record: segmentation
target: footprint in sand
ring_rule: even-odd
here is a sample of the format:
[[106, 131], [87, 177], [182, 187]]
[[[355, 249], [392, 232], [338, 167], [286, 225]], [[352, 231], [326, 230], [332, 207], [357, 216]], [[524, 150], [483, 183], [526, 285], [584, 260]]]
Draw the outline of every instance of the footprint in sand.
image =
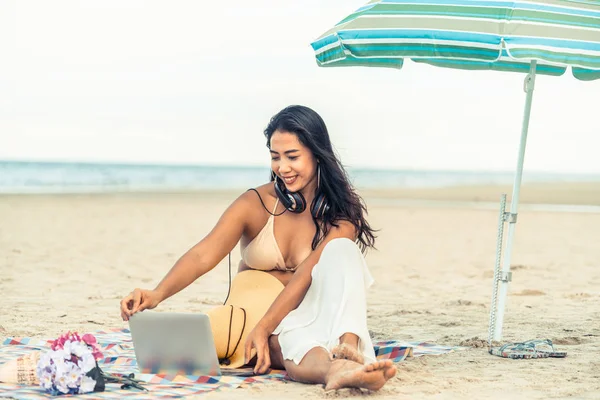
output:
[[384, 314], [384, 316], [395, 316], [411, 314], [431, 314], [431, 312], [427, 310], [423, 311], [419, 310], [413, 310], [401, 309], [399, 310], [395, 310], [388, 313]]
[[461, 299], [447, 303], [447, 305], [452, 306], [473, 306], [486, 307], [486, 305], [482, 303], [475, 302], [468, 300], [464, 300]]
[[565, 345], [576, 345], [589, 342], [589, 340], [579, 337], [564, 337], [560, 338], [556, 338], [552, 339], [552, 343], [554, 344]]
[[517, 293], [514, 293], [515, 296], [539, 296], [546, 295], [546, 293], [542, 291], [538, 290], [526, 289], [522, 291]]
[[448, 327], [459, 326], [461, 325], [460, 322], [455, 321], [452, 321], [448, 322], [444, 322], [437, 324], [444, 327]]
[[463, 340], [458, 344], [463, 347], [483, 348], [488, 346], [488, 344], [487, 340], [478, 338], [479, 337], [474, 337], [469, 339]]
[[569, 294], [565, 296], [566, 298], [573, 299], [586, 299], [592, 297], [592, 295], [588, 293], [575, 293], [573, 294]]
[[524, 265], [511, 265], [511, 267], [510, 267], [512, 271], [527, 269], [530, 268]]
[[201, 304], [210, 305], [222, 305], [222, 303], [216, 300], [207, 298], [193, 298], [188, 301], [191, 303]]

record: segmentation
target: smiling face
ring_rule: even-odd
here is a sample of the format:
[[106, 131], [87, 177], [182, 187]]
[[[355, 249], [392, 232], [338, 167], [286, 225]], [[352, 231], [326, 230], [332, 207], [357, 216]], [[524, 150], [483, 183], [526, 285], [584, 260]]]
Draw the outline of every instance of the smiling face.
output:
[[317, 163], [311, 150], [300, 142], [296, 134], [288, 132], [284, 132], [276, 130], [270, 138], [271, 167], [274, 172], [284, 183], [288, 191], [293, 192], [302, 192], [309, 202], [313, 194], [314, 195], [317, 185]]

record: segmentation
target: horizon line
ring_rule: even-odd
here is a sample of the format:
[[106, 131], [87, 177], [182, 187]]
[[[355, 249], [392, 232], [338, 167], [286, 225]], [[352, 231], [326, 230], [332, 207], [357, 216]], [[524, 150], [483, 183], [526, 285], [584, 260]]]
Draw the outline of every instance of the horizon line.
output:
[[[268, 169], [268, 166], [256, 164], [240, 164], [196, 163], [186, 162], [142, 161], [104, 160], [67, 160], [45, 159], [12, 159], [0, 158], [0, 163], [29, 164], [31, 163], [63, 165], [78, 165], [101, 166], [128, 167], [162, 167], [219, 168], [234, 169], [239, 168]], [[352, 170], [391, 172], [411, 172], [474, 173], [509, 174], [514, 174], [516, 170], [470, 169], [457, 169], [451, 168], [447, 169], [431, 168], [389, 167], [375, 167], [359, 165], [343, 165], [344, 168]], [[528, 169], [525, 167], [522, 173], [548, 174], [559, 175], [600, 176], [600, 171], [596, 172], [576, 172], [558, 171], [538, 170]]]

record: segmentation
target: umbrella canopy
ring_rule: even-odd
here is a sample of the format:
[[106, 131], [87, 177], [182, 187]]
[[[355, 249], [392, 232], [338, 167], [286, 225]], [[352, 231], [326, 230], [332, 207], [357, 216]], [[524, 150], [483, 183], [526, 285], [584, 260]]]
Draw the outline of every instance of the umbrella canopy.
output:
[[368, 66], [401, 68], [405, 58], [438, 66], [465, 69], [487, 69], [505, 71], [528, 72], [532, 58], [537, 61], [537, 74], [562, 75], [568, 66], [573, 66], [573, 75], [579, 80], [591, 80], [600, 78], [600, 2], [580, 0], [513, 1], [451, 0], [422, 1], [414, 0], [374, 0], [341, 21], [312, 44], [319, 65], [324, 67], [337, 66]]
[[[521, 181], [531, 106], [536, 74], [561, 76], [570, 66], [576, 79], [587, 81], [600, 78], [600, 1], [582, 0], [538, 0], [516, 1], [476, 0], [373, 0], [340, 22], [312, 43], [318, 65], [323, 67], [358, 66], [402, 68], [404, 58], [437, 66], [471, 70], [482, 69], [528, 73], [525, 82], [526, 100], [518, 158], [509, 213], [505, 211], [506, 194], [502, 196], [497, 241], [497, 250], [490, 318], [489, 341], [500, 340], [508, 285], [511, 280], [510, 259], [516, 223]], [[509, 223], [506, 243], [503, 238], [505, 223]]]

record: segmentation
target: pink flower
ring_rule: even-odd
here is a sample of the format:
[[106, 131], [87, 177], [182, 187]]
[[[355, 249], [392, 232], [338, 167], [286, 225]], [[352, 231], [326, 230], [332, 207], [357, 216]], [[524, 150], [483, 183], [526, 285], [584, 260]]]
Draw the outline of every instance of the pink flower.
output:
[[64, 344], [67, 340], [72, 341], [73, 341], [77, 340], [78, 336], [77, 332], [73, 333], [69, 332], [62, 334], [57, 340], [60, 345], [64, 345]]
[[70, 332], [67, 333], [60, 336], [53, 342], [51, 346], [52, 350], [62, 350], [64, 347], [65, 342], [70, 339], [69, 338]]
[[72, 332], [74, 333], [69, 333], [69, 339], [71, 342], [80, 341], [81, 341], [81, 338], [77, 332]]
[[101, 353], [100, 348], [95, 337], [91, 334], [87, 334], [83, 335], [83, 341], [92, 349], [92, 353], [95, 359], [99, 360], [103, 358], [103, 354]]
[[92, 334], [86, 333], [88, 334], [84, 334], [82, 338], [84, 342], [88, 345], [93, 345], [97, 344], [97, 339]]

